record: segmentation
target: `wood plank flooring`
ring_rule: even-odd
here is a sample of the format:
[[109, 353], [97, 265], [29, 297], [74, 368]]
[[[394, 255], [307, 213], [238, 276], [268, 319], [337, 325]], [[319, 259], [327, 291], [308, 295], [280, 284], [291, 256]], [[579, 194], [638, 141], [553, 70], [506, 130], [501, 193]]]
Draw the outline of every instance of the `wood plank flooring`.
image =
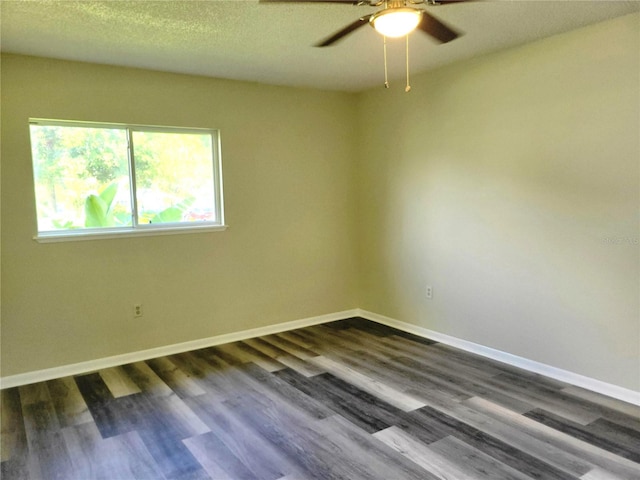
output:
[[132, 479], [298, 480], [307, 479], [427, 480], [432, 479], [532, 479], [569, 480], [640, 479], [640, 408], [368, 321], [354, 318], [327, 324], [199, 350], [2, 391], [1, 479], [127, 480]]

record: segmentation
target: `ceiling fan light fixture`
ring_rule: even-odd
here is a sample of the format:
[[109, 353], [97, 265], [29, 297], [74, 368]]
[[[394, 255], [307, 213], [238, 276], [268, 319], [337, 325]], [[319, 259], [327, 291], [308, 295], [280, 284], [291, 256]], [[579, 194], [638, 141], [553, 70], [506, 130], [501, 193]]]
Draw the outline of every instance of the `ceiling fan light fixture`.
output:
[[413, 31], [419, 25], [422, 15], [422, 10], [408, 7], [401, 7], [387, 9], [376, 13], [371, 17], [370, 22], [377, 32], [387, 37], [401, 37], [406, 35]]

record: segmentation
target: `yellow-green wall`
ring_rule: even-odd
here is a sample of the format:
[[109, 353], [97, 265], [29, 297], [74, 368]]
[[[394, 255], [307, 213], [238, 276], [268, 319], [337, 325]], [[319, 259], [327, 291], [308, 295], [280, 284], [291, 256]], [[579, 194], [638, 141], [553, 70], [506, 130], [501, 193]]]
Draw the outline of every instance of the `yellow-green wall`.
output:
[[[640, 134], [640, 15], [631, 15], [414, 77], [410, 95], [400, 85], [353, 94], [296, 89], [10, 55], [2, 58], [2, 376], [11, 375], [339, 311], [357, 307], [631, 389], [640, 390], [640, 251], [638, 247]], [[36, 230], [27, 121], [31, 117], [221, 128], [227, 231], [217, 233], [43, 244], [31, 240]], [[132, 319], [132, 304], [144, 303], [145, 316]], [[425, 284], [434, 286], [434, 298], [428, 302], [423, 295]]]
[[[354, 247], [353, 189], [355, 98], [350, 94], [287, 88], [12, 55], [2, 56], [2, 376], [16, 374], [350, 309], [356, 307]], [[137, 124], [220, 128], [221, 133], [226, 219], [229, 228], [225, 232], [43, 244], [32, 241], [36, 228], [28, 124], [28, 117], [119, 122]], [[133, 319], [133, 303], [144, 304], [144, 317]]]
[[[360, 306], [373, 312], [624, 387], [640, 391], [640, 254], [639, 239], [640, 175], [640, 16], [635, 14], [448, 67], [414, 78], [411, 94], [405, 94], [401, 88], [370, 91], [360, 97], [359, 226], [362, 265]], [[426, 300], [424, 291], [427, 284], [433, 285], [433, 300]]]

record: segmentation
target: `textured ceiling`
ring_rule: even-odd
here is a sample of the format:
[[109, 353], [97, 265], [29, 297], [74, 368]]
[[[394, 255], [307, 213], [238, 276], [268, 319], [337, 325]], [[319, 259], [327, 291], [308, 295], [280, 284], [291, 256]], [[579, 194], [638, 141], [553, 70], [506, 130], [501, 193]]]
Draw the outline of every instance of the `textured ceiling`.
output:
[[[316, 48], [312, 45], [361, 16], [376, 11], [372, 7], [323, 3], [285, 4], [261, 4], [256, 0], [83, 1], [1, 0], [0, 12], [2, 51], [7, 52], [253, 81], [274, 84], [354, 91], [379, 85], [383, 83], [382, 38], [371, 28], [365, 26], [332, 47]], [[427, 6], [428, 12], [466, 34], [451, 43], [440, 45], [420, 31], [410, 36], [410, 58], [412, 75], [455, 61], [529, 42], [541, 38], [640, 10], [640, 1], [535, 0], [531, 1], [482, 1], [442, 6]], [[404, 42], [393, 40], [389, 49], [389, 68], [391, 80], [404, 77]]]

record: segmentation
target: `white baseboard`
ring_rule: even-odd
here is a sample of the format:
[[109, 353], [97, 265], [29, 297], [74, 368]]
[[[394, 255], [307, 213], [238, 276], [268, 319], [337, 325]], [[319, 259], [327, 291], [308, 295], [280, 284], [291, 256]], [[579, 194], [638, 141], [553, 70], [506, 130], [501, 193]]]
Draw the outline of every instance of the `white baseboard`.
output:
[[267, 335], [348, 318], [358, 316], [360, 310], [354, 309], [261, 327], [170, 345], [72, 364], [41, 370], [8, 376], [0, 378], [0, 389], [9, 388], [63, 377], [91, 372], [102, 369], [155, 358], [199, 349], [260, 336]]
[[580, 387], [636, 405], [640, 405], [640, 392], [635, 391], [551, 366], [431, 330], [358, 308], [354, 309], [226, 334], [119, 355], [15, 375], [0, 378], [0, 389], [9, 388], [63, 377], [91, 372], [102, 369], [222, 344], [329, 322], [354, 317], [360, 317], [473, 353]]
[[640, 406], [640, 392], [622, 387], [548, 365], [478, 344], [447, 335], [371, 312], [359, 309], [359, 316], [363, 318], [448, 345], [535, 373], [539, 374], [633, 404]]

